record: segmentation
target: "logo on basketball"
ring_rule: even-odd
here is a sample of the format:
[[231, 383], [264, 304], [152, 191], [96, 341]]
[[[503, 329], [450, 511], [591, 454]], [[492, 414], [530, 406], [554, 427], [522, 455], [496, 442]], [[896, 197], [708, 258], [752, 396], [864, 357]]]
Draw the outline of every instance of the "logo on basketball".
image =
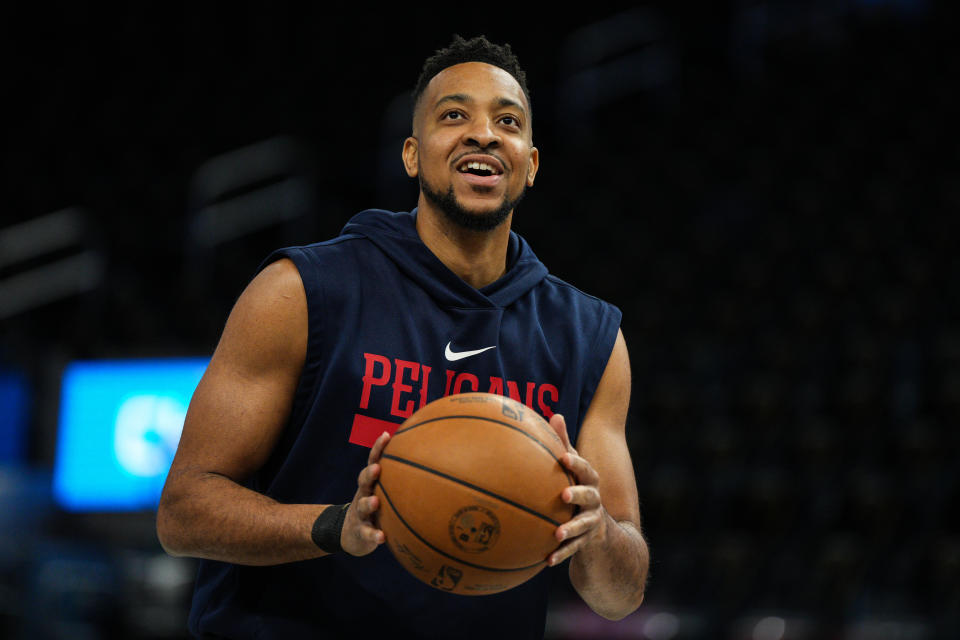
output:
[[420, 558], [403, 543], [398, 543], [396, 546], [397, 553], [401, 554], [407, 558], [409, 562], [407, 563], [414, 569], [420, 571], [424, 571], [425, 567]]
[[503, 415], [516, 421], [521, 421], [523, 417], [522, 411], [508, 403], [506, 399], [502, 403], [502, 411]]
[[440, 589], [447, 591], [453, 591], [463, 576], [462, 570], [446, 565], [442, 565], [437, 574], [431, 581], [432, 585]]
[[449, 522], [449, 530], [450, 536], [455, 545], [462, 550], [471, 553], [481, 553], [491, 548], [496, 544], [500, 531], [500, 525], [499, 521], [493, 512], [481, 506], [474, 505], [462, 508], [455, 513]]

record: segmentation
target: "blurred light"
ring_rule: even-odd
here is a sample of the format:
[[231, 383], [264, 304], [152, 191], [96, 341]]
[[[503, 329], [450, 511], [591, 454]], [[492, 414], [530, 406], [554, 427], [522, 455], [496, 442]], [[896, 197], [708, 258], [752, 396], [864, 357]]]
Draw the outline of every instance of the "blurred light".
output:
[[678, 635], [680, 623], [676, 615], [668, 612], [658, 612], [647, 619], [643, 626], [643, 634], [649, 640], [670, 640]]
[[53, 252], [63, 248], [81, 243], [84, 223], [82, 210], [75, 208], [68, 208], [40, 216], [0, 230], [0, 267], [31, 259], [39, 255]]
[[176, 396], [151, 394], [134, 396], [124, 401], [118, 410], [115, 424], [114, 447], [117, 459], [123, 468], [132, 475], [148, 477], [163, 473], [170, 464], [171, 457], [170, 452], [175, 452], [185, 419], [187, 408]]
[[753, 631], [753, 640], [782, 640], [786, 629], [786, 623], [784, 619], [776, 616], [769, 616], [759, 620], [756, 624]]
[[0, 282], [0, 318], [7, 318], [62, 298], [96, 289], [103, 281], [106, 272], [105, 261], [99, 253], [94, 251], [86, 251], [10, 277]]
[[63, 377], [59, 428], [54, 469], [54, 497], [59, 505], [71, 511], [118, 511], [152, 509], [156, 506], [178, 443], [189, 401], [208, 363], [205, 358], [76, 362], [67, 367]]
[[270, 226], [287, 222], [303, 217], [313, 210], [313, 187], [308, 180], [304, 158], [309, 154], [300, 142], [286, 136], [278, 136], [244, 147], [236, 149], [210, 159], [197, 169], [192, 179], [190, 197], [194, 211], [188, 240], [198, 247], [210, 248]]
[[210, 247], [247, 235], [269, 226], [298, 218], [308, 212], [310, 199], [309, 190], [302, 180], [295, 178], [289, 178], [278, 183], [262, 187], [254, 191], [236, 196], [226, 201], [212, 204], [200, 210], [196, 215], [192, 228], [192, 238], [198, 245]]

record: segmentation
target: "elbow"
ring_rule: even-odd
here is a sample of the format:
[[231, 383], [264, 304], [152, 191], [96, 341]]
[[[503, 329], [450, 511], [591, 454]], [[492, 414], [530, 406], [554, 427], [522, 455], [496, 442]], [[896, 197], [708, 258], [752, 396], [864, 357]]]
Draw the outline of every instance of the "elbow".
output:
[[649, 551], [643, 536], [637, 536], [636, 554], [629, 553], [598, 558], [594, 557], [592, 562], [579, 553], [570, 558], [569, 577], [572, 585], [583, 600], [595, 613], [611, 621], [620, 621], [635, 611], [643, 604], [649, 569]]
[[180, 533], [183, 528], [179, 526], [175, 507], [171, 505], [172, 501], [165, 489], [157, 509], [156, 526], [157, 537], [162, 548], [167, 554], [176, 557], [182, 557], [188, 555], [185, 548]]
[[156, 530], [160, 545], [164, 552], [171, 556], [180, 557], [185, 555], [179, 551], [176, 539], [165, 524], [158, 510], [157, 525]]
[[615, 621], [620, 621], [638, 609], [642, 603], [644, 597], [642, 589], [631, 597], [612, 606], [607, 607], [599, 606], [593, 609], [597, 614], [608, 620]]
[[575, 569], [576, 564], [571, 563], [570, 578], [572, 585], [581, 598], [595, 613], [608, 620], [615, 621], [621, 620], [637, 610], [644, 600], [645, 586], [645, 579], [632, 585], [630, 580], [607, 583], [591, 583], [588, 577], [583, 573]]
[[619, 621], [625, 618], [639, 608], [643, 601], [644, 595], [641, 589], [620, 599], [612, 600], [602, 599], [598, 598], [593, 600], [586, 598], [583, 599], [593, 611], [605, 619], [612, 621]]

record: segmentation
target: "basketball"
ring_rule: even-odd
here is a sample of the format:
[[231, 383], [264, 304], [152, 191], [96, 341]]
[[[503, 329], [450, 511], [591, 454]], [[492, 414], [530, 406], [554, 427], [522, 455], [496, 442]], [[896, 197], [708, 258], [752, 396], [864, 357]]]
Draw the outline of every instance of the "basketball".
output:
[[548, 556], [557, 548], [556, 527], [573, 517], [574, 508], [561, 500], [561, 491], [575, 482], [558, 460], [565, 450], [559, 437], [537, 412], [509, 398], [489, 393], [468, 393], [441, 398], [426, 405], [405, 421], [387, 444], [380, 461], [381, 473], [374, 493], [380, 498], [379, 525], [394, 556], [411, 575], [439, 590], [465, 595], [483, 595], [505, 591], [530, 579], [545, 567]]

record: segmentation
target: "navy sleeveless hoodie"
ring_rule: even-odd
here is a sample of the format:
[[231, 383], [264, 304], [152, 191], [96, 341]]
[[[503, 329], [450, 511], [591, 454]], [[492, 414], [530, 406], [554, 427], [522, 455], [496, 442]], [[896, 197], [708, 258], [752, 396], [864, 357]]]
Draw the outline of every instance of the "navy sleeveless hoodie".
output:
[[[564, 414], [573, 443], [613, 348], [621, 318], [620, 310], [550, 275], [520, 235], [510, 233], [507, 273], [478, 291], [447, 268], [421, 241], [415, 229], [416, 210], [407, 214], [368, 209], [352, 218], [337, 238], [312, 245], [278, 250], [263, 263], [287, 257], [297, 266], [306, 292], [309, 321], [307, 355], [287, 427], [266, 464], [245, 482], [248, 487], [284, 503], [340, 504], [351, 501], [373, 440], [384, 430], [392, 431], [420, 406], [448, 394], [482, 391], [510, 396], [549, 418], [554, 412]], [[241, 639], [375, 637], [382, 633], [398, 638], [542, 638], [551, 568], [513, 590], [486, 596], [457, 596], [431, 588], [406, 573], [383, 544], [373, 554], [358, 558], [342, 553], [307, 561], [266, 567], [240, 566], [202, 559], [188, 626], [197, 637]]]

